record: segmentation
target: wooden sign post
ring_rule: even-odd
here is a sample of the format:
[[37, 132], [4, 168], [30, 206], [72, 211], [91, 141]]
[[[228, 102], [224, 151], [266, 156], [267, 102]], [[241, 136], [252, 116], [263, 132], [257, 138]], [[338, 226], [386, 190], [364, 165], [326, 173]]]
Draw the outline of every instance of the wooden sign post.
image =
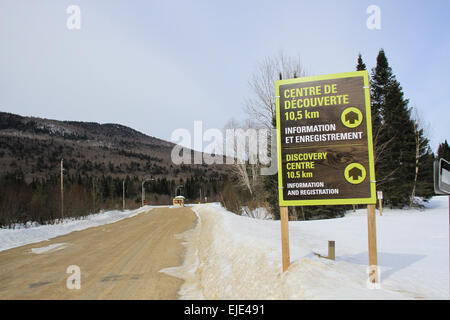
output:
[[289, 268], [290, 264], [290, 253], [289, 244], [288, 215], [288, 207], [284, 206], [283, 205], [280, 209], [281, 231], [282, 253], [282, 268], [283, 272], [287, 270]]
[[376, 216], [375, 212], [376, 212], [374, 203], [367, 206], [368, 230], [368, 241], [369, 263], [369, 281], [372, 283], [378, 283], [378, 271], [377, 252], [376, 229]]
[[346, 73], [290, 79], [276, 81], [276, 108], [278, 167], [278, 185], [281, 225], [282, 252], [283, 272], [289, 267], [288, 206], [300, 206], [362, 204], [368, 205], [369, 239], [370, 266], [376, 266], [376, 232], [373, 214], [376, 203], [376, 194], [371, 117], [369, 80], [367, 70]]

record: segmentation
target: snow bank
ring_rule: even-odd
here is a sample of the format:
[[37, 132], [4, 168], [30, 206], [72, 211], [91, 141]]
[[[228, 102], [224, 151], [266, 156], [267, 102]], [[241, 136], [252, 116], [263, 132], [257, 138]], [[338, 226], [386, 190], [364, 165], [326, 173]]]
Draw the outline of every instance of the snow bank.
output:
[[[448, 299], [449, 270], [448, 259], [448, 204], [439, 197], [432, 200], [426, 210], [384, 210], [382, 217], [377, 216], [378, 256], [381, 273], [381, 288], [371, 290], [367, 284], [367, 223], [366, 210], [359, 210], [342, 218], [312, 221], [290, 222], [291, 266], [287, 272], [281, 273], [281, 245], [279, 221], [258, 220], [233, 214], [219, 206], [201, 205], [193, 207], [199, 219], [196, 228], [182, 235], [187, 248], [184, 266], [162, 270], [167, 273], [183, 278], [185, 282], [179, 293], [183, 299]], [[327, 256], [327, 240], [336, 240], [336, 261], [319, 258], [314, 252]]]
[[71, 219], [69, 218], [64, 220], [64, 223], [58, 224], [34, 226], [28, 228], [12, 229], [0, 229], [0, 251], [1, 251], [25, 245], [50, 239], [76, 231], [83, 230], [88, 228], [116, 222], [123, 219], [132, 217], [142, 212], [150, 210], [154, 207], [150, 206], [145, 206], [138, 209], [121, 211], [117, 210], [94, 214], [89, 215], [80, 220]]

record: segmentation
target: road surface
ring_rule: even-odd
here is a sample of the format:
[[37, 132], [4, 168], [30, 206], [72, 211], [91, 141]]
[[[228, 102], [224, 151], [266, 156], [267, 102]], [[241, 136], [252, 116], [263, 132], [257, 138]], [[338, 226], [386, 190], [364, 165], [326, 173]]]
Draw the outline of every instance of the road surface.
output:
[[[174, 236], [195, 226], [196, 217], [190, 208], [175, 208], [158, 208], [118, 222], [75, 232], [46, 241], [28, 245], [0, 252], [0, 299], [177, 299], [177, 293], [183, 281], [160, 272], [164, 268], [182, 265], [183, 251], [182, 241]], [[67, 289], [67, 279], [77, 274], [67, 272], [67, 268], [72, 265], [78, 266], [81, 274], [80, 289]]]

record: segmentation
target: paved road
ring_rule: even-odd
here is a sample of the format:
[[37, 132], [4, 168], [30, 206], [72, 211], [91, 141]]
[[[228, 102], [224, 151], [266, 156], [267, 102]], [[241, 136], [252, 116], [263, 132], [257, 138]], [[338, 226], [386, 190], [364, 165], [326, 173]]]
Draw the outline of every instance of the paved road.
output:
[[[132, 218], [125, 219], [115, 223], [79, 231], [47, 241], [24, 246], [0, 252], [0, 299], [177, 299], [177, 293], [182, 283], [182, 280], [158, 272], [163, 268], [181, 265], [183, 252], [182, 240], [178, 240], [175, 236], [195, 226], [196, 215], [188, 208], [156, 208]], [[70, 265], [79, 266], [81, 274], [81, 288], [69, 290], [66, 283], [71, 274], [65, 273]], [[36, 253], [40, 247], [43, 252]]]

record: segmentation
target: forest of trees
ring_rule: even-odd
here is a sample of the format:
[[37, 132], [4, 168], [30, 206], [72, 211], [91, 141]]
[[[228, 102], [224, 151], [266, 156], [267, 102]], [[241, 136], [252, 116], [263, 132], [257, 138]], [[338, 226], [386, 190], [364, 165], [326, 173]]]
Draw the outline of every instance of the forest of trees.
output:
[[[433, 180], [433, 164], [435, 156], [424, 133], [424, 125], [419, 118], [413, 118], [413, 109], [409, 107], [409, 100], [405, 98], [401, 87], [390, 67], [384, 50], [380, 50], [377, 59], [376, 67], [371, 71], [371, 102], [372, 122], [377, 190], [382, 190], [385, 203], [391, 207], [414, 206], [414, 197], [419, 196], [426, 200], [434, 195]], [[361, 56], [358, 56], [357, 70], [364, 70]]]
[[[35, 222], [42, 224], [56, 223], [62, 218], [61, 207], [60, 177], [54, 174], [47, 179], [35, 179], [30, 183], [26, 183], [24, 175], [19, 169], [14, 172], [6, 174], [0, 177], [0, 226], [11, 227], [18, 223]], [[109, 176], [69, 175], [64, 177], [64, 218], [79, 218], [103, 210], [122, 209], [123, 181], [125, 181], [125, 193], [126, 209], [133, 209], [141, 206], [142, 180], [136, 176], [123, 179]], [[201, 176], [193, 175], [184, 179], [176, 179], [157, 178], [146, 181], [144, 185], [146, 203], [150, 205], [170, 204], [175, 192], [186, 197], [188, 203], [204, 201], [206, 196], [209, 201], [221, 201], [220, 192], [229, 182], [226, 176], [219, 175], [215, 177], [205, 178]]]

